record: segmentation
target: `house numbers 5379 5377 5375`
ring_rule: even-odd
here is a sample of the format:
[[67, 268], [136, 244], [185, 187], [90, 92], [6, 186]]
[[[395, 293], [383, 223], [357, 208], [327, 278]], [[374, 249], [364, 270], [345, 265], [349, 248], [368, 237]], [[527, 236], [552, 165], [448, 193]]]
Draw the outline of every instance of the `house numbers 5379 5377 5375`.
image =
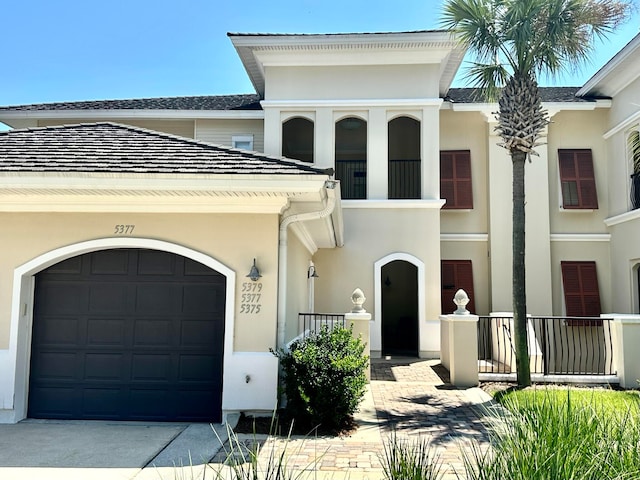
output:
[[259, 314], [261, 309], [261, 298], [262, 282], [243, 282], [242, 287], [242, 295], [239, 313], [250, 314]]

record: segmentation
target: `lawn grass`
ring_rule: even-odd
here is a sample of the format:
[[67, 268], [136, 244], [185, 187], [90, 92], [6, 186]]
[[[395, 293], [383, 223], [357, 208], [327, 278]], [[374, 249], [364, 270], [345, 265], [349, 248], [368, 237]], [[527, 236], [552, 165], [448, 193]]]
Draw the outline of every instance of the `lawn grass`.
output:
[[573, 389], [543, 388], [503, 392], [495, 396], [505, 408], [494, 420], [491, 427], [491, 449], [484, 453], [477, 449], [465, 455], [465, 466], [467, 477], [472, 480], [550, 480], [582, 480], [635, 479], [640, 478], [640, 403], [637, 392], [621, 392], [599, 389]]
[[639, 409], [640, 405], [640, 396], [638, 391], [619, 391], [601, 388], [550, 387], [535, 387], [522, 390], [511, 390], [500, 392], [495, 395], [496, 400], [507, 407], [512, 404], [519, 405], [525, 404], [535, 401], [544, 401], [559, 405], [566, 405], [570, 401], [574, 407], [592, 408], [603, 411], [604, 414], [624, 415], [631, 410]]

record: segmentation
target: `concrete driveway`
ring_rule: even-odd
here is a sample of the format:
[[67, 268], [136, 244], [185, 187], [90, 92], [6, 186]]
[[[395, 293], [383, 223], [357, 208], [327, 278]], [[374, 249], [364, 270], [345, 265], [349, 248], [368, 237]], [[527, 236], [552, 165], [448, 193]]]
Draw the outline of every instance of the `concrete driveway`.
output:
[[[81, 480], [120, 480], [127, 479], [146, 480], [202, 478], [206, 463], [218, 452], [227, 437], [226, 429], [223, 425], [122, 422], [115, 423], [94, 421], [50, 421], [27, 420], [14, 425], [0, 425], [0, 480], [50, 479]], [[206, 478], [212, 478], [213, 471]]]

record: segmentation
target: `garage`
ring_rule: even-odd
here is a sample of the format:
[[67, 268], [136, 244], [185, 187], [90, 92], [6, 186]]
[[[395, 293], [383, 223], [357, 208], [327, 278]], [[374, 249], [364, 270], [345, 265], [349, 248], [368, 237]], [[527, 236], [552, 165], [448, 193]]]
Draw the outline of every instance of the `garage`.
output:
[[164, 251], [141, 249], [113, 249], [96, 251], [67, 259], [36, 274], [28, 403], [28, 416], [32, 418], [164, 421], [199, 421], [220, 422], [221, 416], [226, 277], [204, 265], [185, 257]]

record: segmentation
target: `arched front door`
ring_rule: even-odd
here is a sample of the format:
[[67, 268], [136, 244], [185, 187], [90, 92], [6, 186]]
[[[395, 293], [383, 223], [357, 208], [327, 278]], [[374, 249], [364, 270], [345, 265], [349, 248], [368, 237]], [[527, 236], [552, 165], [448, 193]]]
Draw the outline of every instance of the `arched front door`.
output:
[[67, 259], [44, 270], [36, 275], [28, 409], [28, 416], [38, 418], [167, 421], [221, 421], [226, 277], [204, 265], [177, 254], [156, 250], [122, 248], [96, 251]]
[[418, 268], [411, 263], [401, 260], [395, 260], [384, 265], [381, 270], [382, 314], [382, 355], [418, 356], [419, 332], [418, 320], [419, 316], [418, 307]]

